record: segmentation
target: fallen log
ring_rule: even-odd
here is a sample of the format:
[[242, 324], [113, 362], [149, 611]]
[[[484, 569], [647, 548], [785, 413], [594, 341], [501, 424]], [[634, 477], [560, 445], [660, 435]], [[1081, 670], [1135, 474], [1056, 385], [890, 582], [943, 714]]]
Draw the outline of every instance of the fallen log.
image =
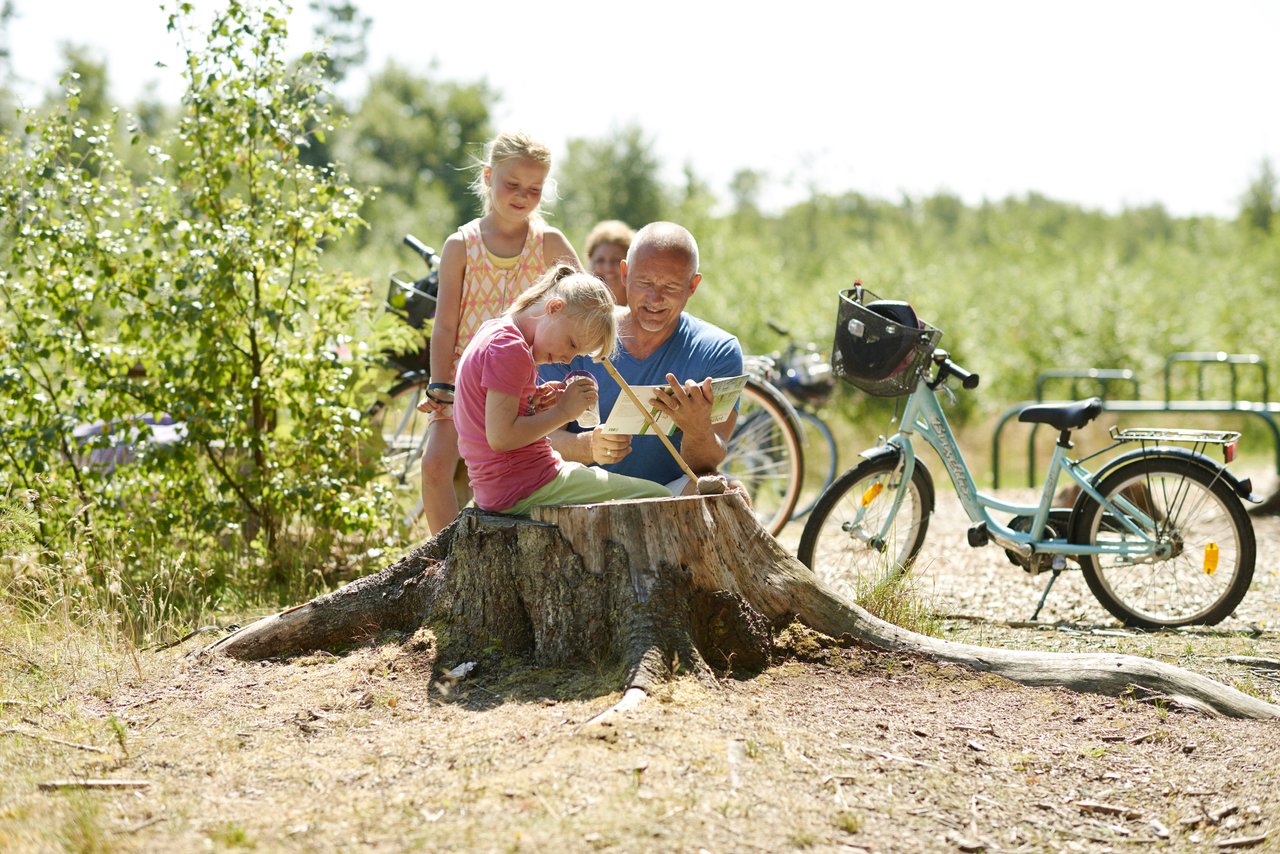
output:
[[1280, 718], [1280, 708], [1182, 668], [1132, 655], [1005, 650], [955, 643], [914, 633], [881, 620], [831, 591], [763, 529], [739, 496], [732, 494], [537, 508], [529, 520], [466, 511], [442, 533], [381, 571], [303, 605], [257, 621], [215, 643], [204, 652], [258, 660], [318, 649], [337, 650], [390, 631], [411, 634], [424, 625], [435, 630], [441, 660], [461, 660], [494, 648], [550, 666], [611, 660], [626, 664], [625, 688], [648, 691], [680, 669], [712, 682], [715, 669], [758, 670], [770, 661], [772, 630], [796, 618], [818, 632], [890, 651], [921, 654], [1030, 685], [1051, 686], [1116, 696], [1139, 690], [1202, 713], [1254, 718]]

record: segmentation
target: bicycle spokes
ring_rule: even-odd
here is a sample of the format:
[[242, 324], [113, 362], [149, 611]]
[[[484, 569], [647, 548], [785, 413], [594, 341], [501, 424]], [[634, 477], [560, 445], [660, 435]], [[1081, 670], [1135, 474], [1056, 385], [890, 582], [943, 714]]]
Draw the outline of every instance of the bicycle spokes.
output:
[[1091, 591], [1110, 612], [1128, 624], [1150, 627], [1216, 623], [1232, 612], [1249, 587], [1255, 558], [1255, 541], [1241, 503], [1216, 470], [1193, 461], [1164, 456], [1138, 460], [1117, 470], [1097, 487], [1106, 505], [1087, 506], [1076, 532], [1081, 542], [1099, 547], [1099, 554], [1082, 555], [1081, 564]]

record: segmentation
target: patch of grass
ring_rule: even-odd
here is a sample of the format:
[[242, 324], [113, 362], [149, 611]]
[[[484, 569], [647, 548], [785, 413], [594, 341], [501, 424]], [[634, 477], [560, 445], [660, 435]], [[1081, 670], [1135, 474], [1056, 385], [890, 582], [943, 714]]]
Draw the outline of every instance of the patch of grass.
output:
[[1028, 753], [1018, 753], [1010, 758], [1010, 767], [1015, 771], [1022, 773], [1026, 773], [1032, 771], [1036, 768], [1039, 761], [1035, 755]]
[[35, 508], [35, 504], [38, 496], [33, 491], [21, 490], [18, 496], [7, 495], [0, 498], [0, 554], [11, 554], [26, 550], [35, 543], [39, 522], [39, 518]]
[[245, 829], [236, 823], [229, 823], [211, 832], [210, 838], [215, 844], [228, 847], [245, 848], [255, 848], [256, 844]]
[[848, 812], [840, 812], [833, 818], [832, 823], [834, 827], [848, 834], [855, 834], [862, 830], [865, 822], [864, 818], [860, 815]]
[[1250, 674], [1233, 679], [1230, 683], [1232, 687], [1248, 695], [1266, 702], [1274, 702], [1274, 697], [1271, 690]]
[[96, 799], [82, 793], [73, 793], [67, 797], [67, 805], [70, 809], [69, 814], [65, 816], [59, 834], [64, 850], [81, 854], [104, 854], [115, 850], [107, 831], [103, 828], [99, 805]]
[[941, 622], [937, 617], [933, 607], [920, 590], [914, 573], [907, 571], [899, 573], [884, 572], [861, 583], [856, 593], [856, 600], [864, 609], [883, 620], [913, 632], [937, 637], [941, 637]]
[[814, 834], [806, 830], [797, 830], [788, 835], [788, 841], [794, 848], [805, 849], [812, 847], [817, 844], [818, 840]]

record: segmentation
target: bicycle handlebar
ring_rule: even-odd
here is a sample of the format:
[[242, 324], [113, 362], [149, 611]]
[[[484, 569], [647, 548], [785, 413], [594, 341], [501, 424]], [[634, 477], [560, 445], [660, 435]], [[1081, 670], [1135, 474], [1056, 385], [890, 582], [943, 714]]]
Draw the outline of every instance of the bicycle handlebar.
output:
[[960, 380], [963, 388], [970, 390], [977, 388], [980, 382], [980, 375], [969, 371], [951, 361], [947, 352], [939, 350], [934, 353], [933, 358], [938, 367], [937, 375], [930, 387], [937, 388], [949, 377], [953, 376]]
[[406, 246], [408, 246], [420, 255], [429, 265], [434, 266], [438, 260], [434, 249], [421, 242], [418, 238], [411, 234], [406, 234], [403, 241]]

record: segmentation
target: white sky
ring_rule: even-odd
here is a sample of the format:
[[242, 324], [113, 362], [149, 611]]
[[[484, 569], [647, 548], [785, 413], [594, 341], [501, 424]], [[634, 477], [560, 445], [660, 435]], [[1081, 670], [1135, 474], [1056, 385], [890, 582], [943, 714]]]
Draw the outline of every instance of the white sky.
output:
[[[373, 19], [369, 68], [391, 61], [441, 79], [486, 80], [501, 94], [494, 125], [524, 128], [562, 154], [569, 137], [600, 137], [634, 122], [652, 139], [673, 184], [686, 161], [724, 197], [730, 175], [747, 166], [769, 175], [767, 203], [794, 201], [813, 187], [829, 191], [853, 190], [889, 200], [947, 190], [972, 203], [1031, 191], [1109, 211], [1159, 201], [1173, 214], [1235, 215], [1240, 197], [1266, 157], [1280, 167], [1280, 112], [1277, 95], [1280, 4], [1258, 0], [855, 0], [796, 0], [770, 3], [649, 0], [631, 5], [558, 0], [485, 0], [443, 3], [355, 0]], [[31, 97], [55, 85], [61, 43], [87, 44], [105, 55], [115, 95], [128, 104], [154, 79], [167, 99], [175, 101], [182, 86], [178, 71], [154, 66], [178, 57], [160, 0], [13, 0], [19, 17], [10, 25], [14, 65]], [[296, 0], [295, 39], [311, 38], [305, 0]]]

